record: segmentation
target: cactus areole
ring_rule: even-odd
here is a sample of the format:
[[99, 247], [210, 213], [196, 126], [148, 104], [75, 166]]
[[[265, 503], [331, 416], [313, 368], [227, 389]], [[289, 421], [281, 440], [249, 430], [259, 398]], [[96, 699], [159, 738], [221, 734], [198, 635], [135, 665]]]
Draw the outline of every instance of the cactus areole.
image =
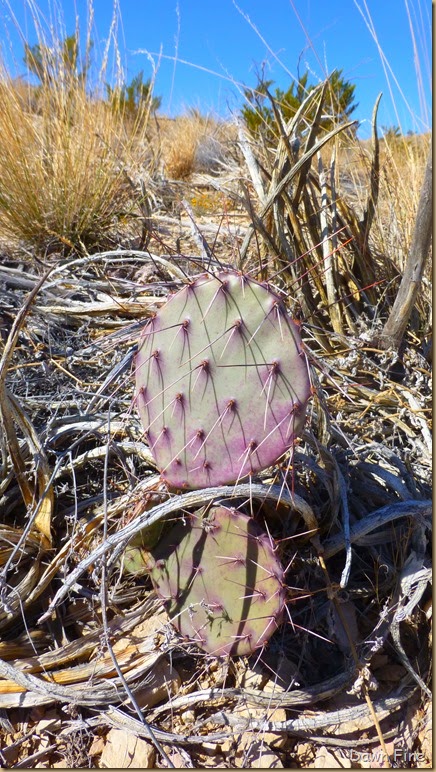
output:
[[179, 632], [207, 652], [217, 656], [230, 655], [247, 655], [265, 644], [281, 622], [285, 603], [285, 592], [282, 567], [275, 554], [273, 542], [255, 521], [237, 510], [221, 506], [213, 506], [207, 513], [196, 512], [174, 526], [152, 551], [153, 556], [148, 566], [155, 589], [165, 602], [170, 619]]
[[310, 388], [308, 369], [297, 325], [291, 320], [280, 298], [266, 286], [244, 275], [233, 272], [223, 272], [216, 276], [203, 275], [174, 294], [146, 327], [140, 340], [136, 360], [137, 407], [159, 470], [169, 486], [178, 489], [197, 489], [236, 482], [273, 464], [292, 446], [295, 437], [302, 431]]

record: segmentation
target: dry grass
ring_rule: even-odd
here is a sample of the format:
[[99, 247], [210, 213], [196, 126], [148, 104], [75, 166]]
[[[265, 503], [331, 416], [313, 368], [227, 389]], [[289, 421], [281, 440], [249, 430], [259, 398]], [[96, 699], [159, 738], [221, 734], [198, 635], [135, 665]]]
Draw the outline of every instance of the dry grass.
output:
[[[411, 239], [428, 153], [431, 146], [432, 136], [426, 134], [379, 139], [379, 190], [376, 214], [372, 232], [373, 242], [379, 253], [391, 256], [401, 271], [403, 269]], [[345, 193], [352, 199], [357, 211], [362, 214], [366, 203], [373, 152], [373, 141], [355, 139], [340, 146], [337, 153], [338, 160], [337, 165], [339, 174], [345, 184], [341, 186]], [[323, 155], [325, 162], [329, 162], [328, 150]]]
[[0, 220], [1, 238], [32, 246], [44, 251], [84, 249], [107, 245], [110, 235], [117, 235], [130, 215], [138, 216], [139, 209], [132, 179], [148, 177], [147, 169], [157, 168], [161, 157], [164, 176], [176, 180], [188, 179], [195, 171], [206, 172], [218, 170], [229, 151], [231, 128], [196, 113], [174, 120], [158, 119], [158, 130], [149, 121], [149, 105], [141, 104], [135, 120], [125, 116], [119, 106], [111, 106], [101, 98], [93, 97], [85, 86], [65, 70], [56, 73], [54, 83], [46, 81], [37, 90], [21, 81], [14, 81], [3, 68], [0, 85], [3, 110], [0, 115], [1, 144], [0, 149], [0, 173], [4, 182], [0, 196]]
[[173, 120], [160, 120], [161, 130], [161, 152], [165, 175], [171, 179], [182, 180], [199, 171], [213, 172], [219, 169], [228, 153], [232, 139], [232, 128], [223, 123], [217, 121], [211, 116], [205, 116], [194, 110], [188, 114]]
[[34, 86], [12, 79], [3, 65], [0, 70], [0, 84], [2, 108], [0, 115], [0, 173], [3, 183], [0, 195], [0, 225], [2, 237], [47, 251], [81, 249], [107, 244], [109, 235], [116, 232], [121, 219], [138, 208], [128, 179], [144, 161], [146, 145], [145, 141], [150, 105], [144, 102], [140, 105], [134, 121], [126, 118], [120, 105], [110, 105], [103, 98], [105, 67], [101, 70], [98, 81], [91, 90], [89, 83], [70, 67], [45, 35], [35, 19], [41, 53], [42, 72], [40, 85]]
[[98, 101], [93, 102], [77, 87], [67, 95], [63, 93], [41, 94], [41, 114], [35, 115], [18, 99], [10, 82], [4, 78], [1, 95], [3, 108], [0, 117], [0, 131], [2, 135], [0, 150], [0, 173], [4, 182], [0, 196], [0, 226], [4, 235], [41, 248], [57, 248], [68, 247], [72, 249], [101, 244], [108, 232], [115, 228], [117, 219], [131, 203], [131, 193], [124, 175], [125, 149], [128, 142], [122, 119], [109, 113], [108, 106]]
[[[430, 134], [417, 136], [402, 137], [388, 141], [381, 140], [381, 180], [380, 203], [377, 215], [377, 225], [375, 237], [379, 242], [379, 250], [392, 256], [402, 272], [410, 243], [417, 211], [421, 186], [423, 181], [425, 165], [432, 139]], [[431, 275], [431, 265], [427, 276]]]
[[[380, 278], [385, 280], [385, 291], [391, 303], [395, 297], [410, 250], [427, 160], [433, 138], [428, 134], [379, 139], [379, 167], [376, 173], [378, 184], [377, 198], [369, 241], [375, 262], [379, 265]], [[359, 217], [363, 217], [370, 189], [371, 169], [374, 158], [374, 141], [356, 141], [346, 149], [342, 163], [340, 152], [338, 165], [343, 182], [338, 186], [351, 202]], [[425, 269], [417, 306], [423, 322], [423, 327], [429, 330], [431, 326], [432, 286], [432, 256], [431, 251]]]

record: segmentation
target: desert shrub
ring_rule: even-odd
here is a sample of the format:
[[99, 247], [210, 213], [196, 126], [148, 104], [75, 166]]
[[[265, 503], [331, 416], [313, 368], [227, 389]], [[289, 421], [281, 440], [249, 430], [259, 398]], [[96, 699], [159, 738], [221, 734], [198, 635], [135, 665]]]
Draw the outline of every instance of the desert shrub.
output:
[[153, 95], [153, 86], [151, 77], [144, 82], [144, 74], [142, 69], [137, 75], [133, 77], [129, 84], [125, 83], [120, 86], [113, 87], [108, 84], [106, 86], [108, 98], [116, 111], [122, 110], [127, 117], [135, 118], [145, 105], [146, 111], [156, 112], [159, 108], [161, 104], [161, 97]]
[[[255, 89], [245, 89], [244, 93], [246, 101], [241, 110], [243, 121], [252, 134], [261, 131], [268, 135], [275, 135], [275, 127], [276, 119], [275, 112], [278, 108], [285, 123], [294, 117], [309, 94], [315, 89], [315, 85], [309, 82], [309, 73], [305, 72], [298, 80], [293, 80], [287, 89], [275, 88], [272, 93], [273, 80], [266, 81], [260, 76]], [[330, 130], [340, 122], [348, 122], [358, 105], [355, 101], [355, 85], [343, 77], [342, 70], [336, 70], [331, 73], [328, 83], [328, 97], [324, 103], [324, 112], [319, 124], [326, 130]], [[316, 107], [314, 103], [306, 113], [306, 125], [310, 126], [315, 119]]]

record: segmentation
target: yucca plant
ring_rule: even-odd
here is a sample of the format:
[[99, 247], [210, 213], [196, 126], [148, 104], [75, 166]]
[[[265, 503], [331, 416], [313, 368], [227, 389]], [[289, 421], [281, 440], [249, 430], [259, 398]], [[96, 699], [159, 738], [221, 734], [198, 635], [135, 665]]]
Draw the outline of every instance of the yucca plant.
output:
[[[322, 125], [329, 97], [329, 78], [307, 94], [296, 112], [286, 119], [280, 103], [269, 94], [270, 112], [267, 133], [259, 134], [264, 144], [258, 142], [254, 147], [245, 127], [240, 129], [240, 146], [244, 153], [258, 201], [250, 201], [250, 211], [257, 211], [240, 251], [240, 264], [244, 269], [255, 260], [263, 277], [275, 275], [287, 285], [295, 306], [311, 326], [315, 337], [324, 352], [330, 352], [350, 334], [358, 335], [361, 323], [373, 322], [387, 318], [406, 259], [416, 214], [428, 143], [424, 136], [419, 143], [407, 142], [404, 157], [409, 173], [404, 176], [404, 164], [398, 164], [398, 149], [380, 141], [377, 128], [378, 99], [373, 113], [372, 140], [364, 145], [356, 138], [352, 122], [343, 123], [342, 116], [330, 131]], [[344, 157], [352, 195], [344, 191]], [[271, 125], [276, 139], [271, 141]], [[394, 239], [397, 245], [397, 251], [392, 249]], [[381, 168], [382, 153], [385, 162]]]

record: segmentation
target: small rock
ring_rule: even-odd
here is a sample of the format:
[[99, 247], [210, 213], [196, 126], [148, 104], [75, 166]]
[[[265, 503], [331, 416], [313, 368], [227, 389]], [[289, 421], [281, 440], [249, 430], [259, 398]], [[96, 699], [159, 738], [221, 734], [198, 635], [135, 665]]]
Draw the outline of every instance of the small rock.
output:
[[320, 746], [316, 750], [315, 758], [312, 762], [308, 764], [308, 767], [315, 768], [333, 769], [338, 768], [351, 768], [352, 764], [346, 753], [341, 752], [341, 750], [330, 750], [324, 746]]
[[105, 738], [101, 736], [95, 736], [88, 751], [88, 755], [91, 757], [100, 755], [104, 749], [105, 743]]
[[33, 731], [37, 734], [41, 734], [42, 732], [57, 733], [61, 730], [61, 720], [58, 714], [54, 713], [53, 715], [48, 714], [42, 719], [33, 727]]
[[189, 709], [184, 711], [180, 714], [180, 718], [183, 724], [193, 725], [195, 722], [195, 712]]
[[279, 756], [272, 751], [264, 741], [257, 739], [253, 739], [253, 735], [247, 734], [241, 736], [241, 745], [239, 746], [235, 756], [235, 762], [237, 767], [244, 768], [260, 769], [275, 768], [284, 768]]
[[149, 674], [147, 686], [140, 690], [134, 695], [137, 703], [140, 708], [150, 708], [163, 700], [168, 699], [168, 697], [177, 693], [181, 685], [181, 679], [179, 674], [171, 664], [166, 659], [162, 658], [155, 665]]
[[154, 747], [146, 740], [124, 730], [114, 728], [108, 733], [105, 746], [102, 753], [99, 764], [100, 768], [115, 769], [120, 769], [129, 768], [134, 769], [155, 768], [156, 754]]
[[228, 768], [227, 764], [223, 756], [219, 755], [215, 755], [213, 756], [208, 756], [202, 757], [201, 762], [202, 760], [202, 766], [197, 768]]

